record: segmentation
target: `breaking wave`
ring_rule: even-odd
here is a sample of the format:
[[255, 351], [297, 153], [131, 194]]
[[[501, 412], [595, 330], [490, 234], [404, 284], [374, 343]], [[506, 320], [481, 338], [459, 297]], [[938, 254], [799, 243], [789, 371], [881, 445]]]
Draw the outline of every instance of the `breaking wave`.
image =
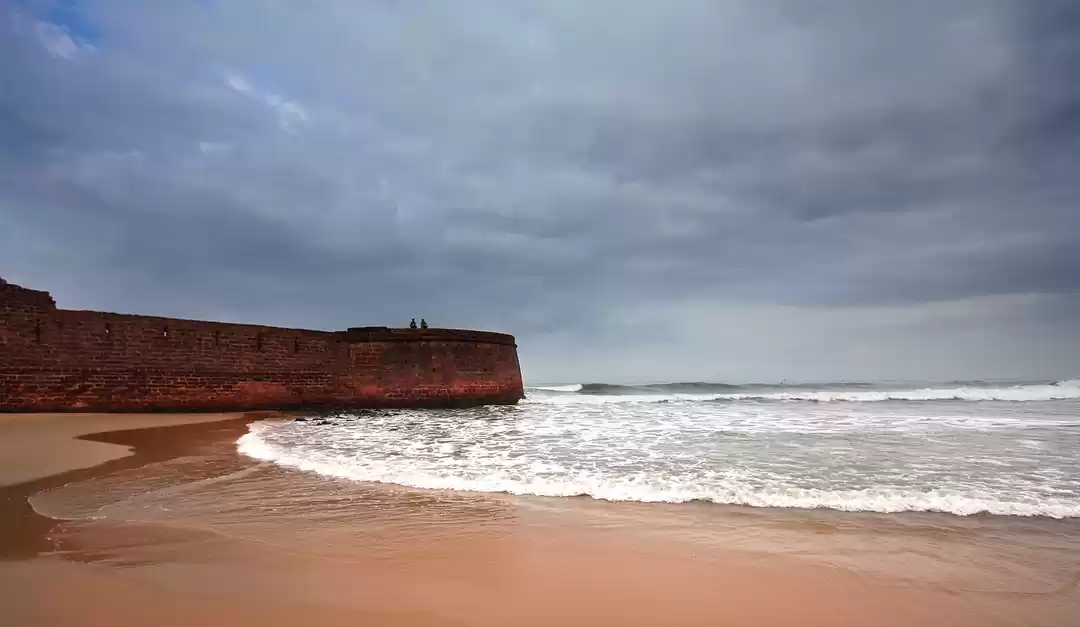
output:
[[390, 483], [421, 488], [547, 496], [583, 496], [612, 501], [671, 502], [702, 501], [738, 505], [884, 512], [919, 511], [1070, 518], [1080, 514], [1080, 380], [1003, 385], [973, 383], [891, 389], [858, 384], [821, 389], [742, 386], [736, 393], [717, 394], [716, 388], [697, 385], [634, 386], [634, 393], [586, 393], [597, 386], [532, 388], [518, 406], [435, 411], [404, 410], [329, 414], [314, 420], [254, 423], [238, 443], [240, 453], [283, 466], [357, 481]]
[[768, 400], [791, 401], [836, 402], [928, 401], [994, 401], [1023, 402], [1080, 399], [1080, 380], [1070, 380], [1050, 384], [1013, 386], [1005, 388], [979, 387], [927, 388], [904, 390], [871, 390], [854, 392], [823, 390], [819, 391], [785, 392], [766, 394], [740, 394], [721, 396], [717, 400]]
[[529, 390], [564, 393], [577, 393], [587, 395], [600, 395], [609, 396], [632, 395], [683, 394], [697, 394], [720, 393], [743, 389], [738, 385], [719, 383], [695, 382], [684, 382], [680, 383], [665, 383], [633, 385], [602, 383], [591, 383], [529, 388]]
[[576, 392], [580, 392], [583, 388], [582, 384], [569, 384], [571, 385], [555, 386], [540, 386], [528, 388], [531, 390], [536, 391], [559, 392], [569, 393]]
[[1019, 495], [1005, 500], [983, 488], [974, 486], [968, 489], [900, 489], [892, 487], [841, 489], [800, 488], [779, 481], [771, 485], [731, 478], [713, 477], [709, 480], [678, 480], [638, 474], [603, 476], [587, 472], [553, 475], [551, 463], [530, 476], [511, 472], [466, 472], [453, 462], [440, 470], [404, 459], [396, 462], [339, 456], [330, 450], [316, 452], [309, 449], [293, 451], [265, 440], [268, 424], [253, 424], [250, 432], [238, 440], [238, 451], [250, 457], [321, 475], [363, 482], [389, 483], [423, 489], [497, 493], [551, 497], [590, 497], [598, 500], [655, 503], [683, 503], [697, 501], [744, 506], [813, 509], [824, 508], [843, 511], [888, 513], [909, 512], [938, 512], [964, 516], [980, 514], [1066, 518], [1080, 517], [1080, 498], [1047, 498], [1041, 494]]
[[1080, 399], [1080, 380], [1073, 379], [1054, 382], [1005, 385], [980, 382], [960, 382], [938, 386], [913, 387], [909, 388], [883, 386], [865, 383], [802, 384], [796, 385], [755, 384], [741, 385], [697, 382], [632, 385], [593, 383], [545, 387], [533, 387], [528, 390], [541, 394], [575, 395], [601, 397], [626, 397], [630, 400], [668, 400], [682, 396], [699, 396], [714, 395], [712, 400], [723, 401], [755, 400], [760, 401], [859, 402], [906, 401], [996, 401], [1019, 402]]

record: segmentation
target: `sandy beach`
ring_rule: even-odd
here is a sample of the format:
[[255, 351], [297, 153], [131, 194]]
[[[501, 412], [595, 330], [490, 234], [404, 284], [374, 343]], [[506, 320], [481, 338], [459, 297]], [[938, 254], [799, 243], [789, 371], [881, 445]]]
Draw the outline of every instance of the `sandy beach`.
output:
[[3, 559], [0, 563], [0, 624], [15, 626], [94, 625], [701, 625], [1073, 625], [1080, 612], [1080, 524], [1076, 520], [935, 514], [888, 515], [690, 504], [670, 505], [421, 490], [327, 478], [238, 456], [235, 442], [260, 415], [7, 415], [0, 419]]
[[241, 418], [243, 414], [231, 413], [214, 414], [0, 414], [0, 486], [18, 484], [80, 468], [85, 468], [130, 455], [132, 447], [91, 439], [77, 439], [87, 434], [123, 430], [216, 422]]

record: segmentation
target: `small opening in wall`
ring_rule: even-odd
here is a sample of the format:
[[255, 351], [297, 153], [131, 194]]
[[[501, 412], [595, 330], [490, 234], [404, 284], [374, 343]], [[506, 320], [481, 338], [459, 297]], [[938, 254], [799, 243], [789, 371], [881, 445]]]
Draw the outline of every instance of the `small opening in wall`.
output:
[[294, 338], [293, 352], [296, 353], [300, 352], [299, 351], [299, 340], [298, 338]]
[[105, 326], [105, 331], [106, 335], [110, 335], [111, 337], [111, 323], [106, 323]]
[[35, 320], [34, 332], [35, 334], [35, 341], [40, 343], [42, 334], [41, 324], [40, 320]]
[[163, 337], [168, 337], [169, 334], [169, 330], [168, 326], [164, 326], [162, 330], [162, 333]]
[[256, 342], [257, 350], [261, 352], [263, 349], [263, 335], [261, 332], [257, 334], [256, 338]]
[[214, 346], [217, 347], [220, 345], [221, 334], [219, 330], [215, 330], [214, 335]]

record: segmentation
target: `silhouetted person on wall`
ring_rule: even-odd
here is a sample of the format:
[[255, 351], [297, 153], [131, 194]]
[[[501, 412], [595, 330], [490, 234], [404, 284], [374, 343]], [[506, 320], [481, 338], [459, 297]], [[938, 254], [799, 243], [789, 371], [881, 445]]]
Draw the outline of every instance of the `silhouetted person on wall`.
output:
[[415, 329], [417, 328], [417, 324], [415, 320], [415, 318], [413, 318], [410, 323], [408, 328]]
[[428, 327], [428, 325], [425, 319], [422, 318], [420, 325], [422, 329], [427, 329]]

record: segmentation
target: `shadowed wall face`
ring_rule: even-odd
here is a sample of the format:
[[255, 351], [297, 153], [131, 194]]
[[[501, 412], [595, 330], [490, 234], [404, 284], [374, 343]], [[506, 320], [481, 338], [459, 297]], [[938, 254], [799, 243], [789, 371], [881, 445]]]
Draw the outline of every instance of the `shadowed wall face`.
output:
[[524, 395], [514, 337], [503, 334], [456, 330], [375, 329], [326, 332], [58, 309], [49, 294], [0, 282], [0, 411], [105, 411], [230, 410], [317, 407], [437, 407], [516, 403]]

